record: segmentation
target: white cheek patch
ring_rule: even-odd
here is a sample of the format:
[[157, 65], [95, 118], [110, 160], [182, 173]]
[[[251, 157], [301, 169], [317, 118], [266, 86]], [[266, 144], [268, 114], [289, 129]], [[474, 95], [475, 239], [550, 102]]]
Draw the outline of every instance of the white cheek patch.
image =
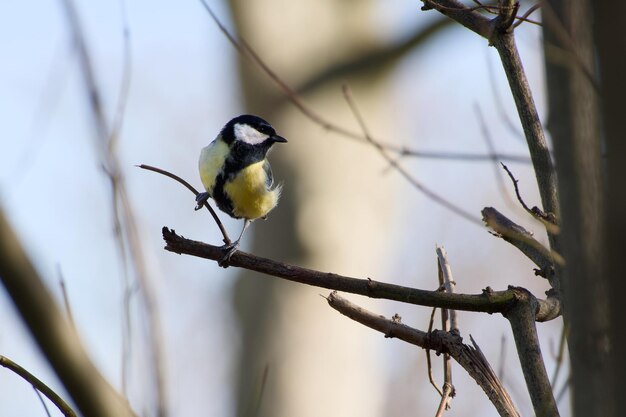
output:
[[266, 134], [262, 133], [258, 131], [252, 127], [246, 124], [238, 124], [240, 123], [234, 125], [234, 133], [235, 139], [252, 145], [260, 144], [270, 137]]

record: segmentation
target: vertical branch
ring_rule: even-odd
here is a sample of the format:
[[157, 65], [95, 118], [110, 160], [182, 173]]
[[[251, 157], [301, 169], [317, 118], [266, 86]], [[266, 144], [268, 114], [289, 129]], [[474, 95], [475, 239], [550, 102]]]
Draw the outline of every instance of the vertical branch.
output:
[[546, 212], [552, 213], [558, 218], [560, 213], [557, 196], [557, 181], [554, 167], [539, 117], [517, 48], [513, 34], [506, 32], [498, 34], [492, 38], [493, 45], [498, 51], [511, 89], [528, 145], [543, 205]]
[[[443, 412], [444, 407], [446, 409], [450, 408], [450, 404], [451, 398], [455, 396], [455, 389], [452, 380], [451, 358], [449, 353], [443, 353], [443, 367], [444, 379], [442, 400], [437, 415]], [[438, 261], [438, 276], [440, 288], [447, 293], [454, 293], [453, 287], [455, 284], [453, 280], [450, 266], [448, 262], [445, 250], [441, 247], [437, 247], [436, 250]], [[458, 332], [457, 314], [455, 310], [451, 309], [441, 309], [442, 330], [446, 332]]]
[[527, 290], [520, 288], [515, 288], [517, 301], [512, 309], [504, 314], [510, 323], [522, 369], [534, 409], [537, 417], [560, 416], [543, 359], [536, 329], [535, 314], [537, 307], [536, 299]]
[[[94, 125], [97, 150], [100, 154], [105, 172], [111, 184], [113, 219], [118, 247], [125, 268], [129, 262], [138, 281], [148, 328], [151, 349], [150, 356], [153, 366], [157, 415], [161, 417], [166, 415], [167, 410], [162, 360], [162, 336], [157, 311], [156, 297], [148, 277], [141, 243], [135, 221], [135, 216], [130, 203], [119, 162], [114, 150], [121, 125], [130, 78], [127, 73], [122, 81], [117, 120], [111, 129], [104, 111], [102, 98], [97, 85], [93, 63], [87, 47], [83, 29], [73, 0], [61, 0], [72, 32], [73, 40], [78, 53], [81, 74], [88, 97]], [[128, 39], [128, 29], [125, 25], [124, 32], [125, 39]], [[126, 58], [130, 56], [129, 49], [125, 49]], [[126, 62], [126, 71], [130, 70], [130, 63]], [[130, 258], [126, 260], [126, 251], [130, 252]], [[125, 301], [128, 296], [128, 291], [124, 296]]]
[[[513, 96], [528, 145], [543, 206], [544, 212], [553, 214], [556, 219], [560, 222], [560, 211], [558, 199], [556, 174], [542, 126], [536, 108], [516, 45], [513, 33], [506, 31], [496, 31], [490, 40], [500, 56]], [[548, 231], [551, 249], [558, 253], [560, 249], [556, 235]], [[550, 278], [550, 284], [556, 291], [560, 293], [560, 284], [559, 280], [560, 274], [556, 273]]]

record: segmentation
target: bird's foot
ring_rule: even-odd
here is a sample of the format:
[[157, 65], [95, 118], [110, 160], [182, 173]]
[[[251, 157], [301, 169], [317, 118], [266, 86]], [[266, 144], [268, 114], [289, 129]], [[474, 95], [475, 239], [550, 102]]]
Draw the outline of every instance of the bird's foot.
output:
[[224, 246], [220, 247], [224, 254], [222, 258], [218, 261], [218, 265], [223, 268], [227, 268], [230, 264], [230, 260], [233, 254], [237, 252], [239, 248], [239, 241], [236, 242], [224, 245]]
[[195, 199], [197, 204], [196, 205], [195, 209], [196, 211], [201, 209], [207, 201], [210, 196], [208, 192], [200, 192], [202, 193], [198, 193]]

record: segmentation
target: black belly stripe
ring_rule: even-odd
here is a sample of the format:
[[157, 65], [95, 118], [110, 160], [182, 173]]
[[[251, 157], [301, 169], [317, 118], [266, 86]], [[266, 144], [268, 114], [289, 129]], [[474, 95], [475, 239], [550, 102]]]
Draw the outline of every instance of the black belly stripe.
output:
[[223, 170], [218, 176], [212, 191], [212, 197], [216, 203], [219, 209], [226, 213], [230, 216], [236, 218], [234, 215], [233, 210], [234, 209], [232, 201], [226, 194], [224, 190], [224, 187], [226, 180]]

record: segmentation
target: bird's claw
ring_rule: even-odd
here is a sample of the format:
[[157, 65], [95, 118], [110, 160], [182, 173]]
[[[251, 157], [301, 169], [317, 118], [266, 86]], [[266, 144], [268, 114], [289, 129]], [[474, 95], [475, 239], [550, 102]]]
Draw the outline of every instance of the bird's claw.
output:
[[200, 192], [202, 193], [198, 193], [195, 199], [197, 204], [196, 205], [195, 209], [196, 211], [201, 209], [207, 201], [210, 196], [208, 192]]
[[224, 253], [223, 257], [218, 261], [218, 265], [223, 268], [228, 268], [230, 264], [230, 260], [233, 254], [237, 252], [239, 247], [239, 243], [238, 241], [233, 243], [224, 245], [221, 248]]

